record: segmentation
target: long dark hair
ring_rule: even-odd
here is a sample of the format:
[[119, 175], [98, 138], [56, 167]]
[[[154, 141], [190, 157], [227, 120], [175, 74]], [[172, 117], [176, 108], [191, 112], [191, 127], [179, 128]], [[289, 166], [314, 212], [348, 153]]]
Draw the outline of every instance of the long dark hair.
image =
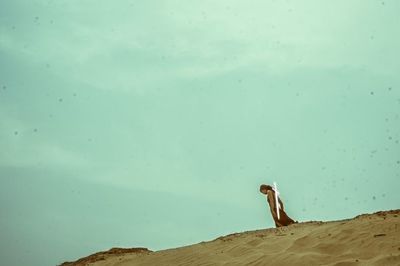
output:
[[261, 193], [263, 189], [264, 191], [264, 189], [268, 191], [269, 190], [273, 190], [271, 186], [269, 185], [262, 184], [260, 187], [260, 191]]

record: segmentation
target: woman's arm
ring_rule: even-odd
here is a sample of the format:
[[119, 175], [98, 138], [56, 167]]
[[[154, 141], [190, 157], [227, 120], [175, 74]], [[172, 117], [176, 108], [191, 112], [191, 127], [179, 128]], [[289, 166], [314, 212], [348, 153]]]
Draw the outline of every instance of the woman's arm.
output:
[[284, 210], [284, 208], [283, 203], [279, 197], [278, 196], [278, 201], [282, 210]]

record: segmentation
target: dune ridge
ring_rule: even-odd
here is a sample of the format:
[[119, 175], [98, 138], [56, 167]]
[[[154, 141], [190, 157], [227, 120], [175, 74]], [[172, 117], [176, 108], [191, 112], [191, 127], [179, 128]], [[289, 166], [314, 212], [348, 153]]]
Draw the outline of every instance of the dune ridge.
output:
[[272, 228], [236, 233], [219, 237], [213, 240], [182, 247], [157, 251], [154, 252], [145, 248], [134, 248], [130, 249], [114, 248], [104, 252], [100, 252], [78, 260], [74, 262], [64, 262], [61, 266], [135, 266], [168, 265], [180, 266], [187, 265], [209, 266], [216, 265], [247, 265], [251, 266], [264, 265], [317, 265], [336, 266], [359, 265], [400, 265], [400, 209], [395, 210], [381, 211], [370, 214], [362, 214], [350, 219], [324, 222], [320, 221], [307, 221], [280, 228]]

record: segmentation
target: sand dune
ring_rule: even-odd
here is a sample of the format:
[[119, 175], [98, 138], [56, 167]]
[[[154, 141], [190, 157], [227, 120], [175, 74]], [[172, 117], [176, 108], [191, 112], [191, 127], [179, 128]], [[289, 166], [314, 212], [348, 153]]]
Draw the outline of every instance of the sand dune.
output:
[[372, 214], [364, 214], [351, 219], [327, 222], [312, 221], [295, 224], [285, 227], [243, 232], [220, 237], [215, 240], [178, 248], [153, 252], [143, 248], [125, 249], [115, 248], [105, 252], [100, 252], [74, 262], [68, 262], [61, 264], [64, 266], [68, 265], [81, 266], [85, 265], [102, 266], [129, 266], [172, 265], [176, 266], [183, 265], [196, 265], [200, 266], [215, 265], [308, 265], [328, 265], [332, 266], [361, 265], [400, 265], [400, 208], [399, 210], [383, 211]]

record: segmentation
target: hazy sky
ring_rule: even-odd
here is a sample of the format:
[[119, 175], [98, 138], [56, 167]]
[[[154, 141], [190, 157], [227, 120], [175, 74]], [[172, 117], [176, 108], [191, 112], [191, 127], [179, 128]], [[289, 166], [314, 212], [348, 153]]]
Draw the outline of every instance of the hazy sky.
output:
[[362, 213], [399, 208], [400, 162], [400, 1], [318, 1], [187, 1], [68, 1], [0, 0], [0, 258], [3, 265], [53, 265], [114, 247], [145, 247], [158, 250], [207, 241], [226, 234], [274, 226], [265, 198], [258, 192], [259, 184], [277, 182], [289, 216], [298, 221], [349, 218]]

